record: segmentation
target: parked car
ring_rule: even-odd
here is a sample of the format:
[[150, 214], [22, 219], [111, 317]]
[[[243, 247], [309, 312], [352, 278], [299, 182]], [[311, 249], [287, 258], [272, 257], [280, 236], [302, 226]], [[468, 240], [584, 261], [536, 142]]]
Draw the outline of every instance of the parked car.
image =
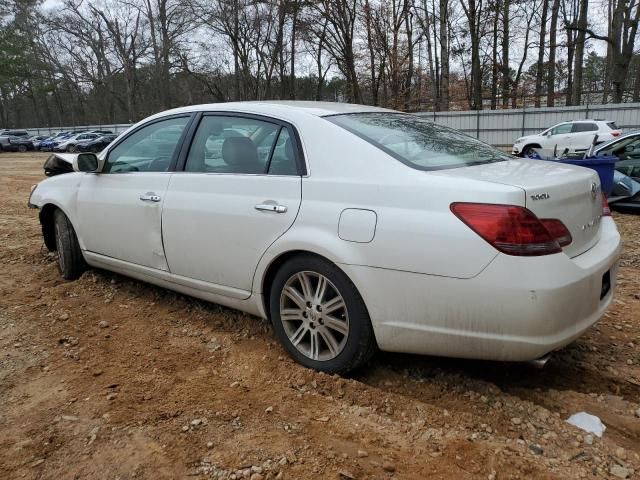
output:
[[594, 152], [598, 155], [612, 155], [621, 159], [615, 163], [616, 172], [614, 174], [614, 188], [610, 198], [610, 202], [613, 207], [640, 212], [640, 130], [637, 130], [628, 132], [613, 140], [599, 146]]
[[614, 121], [594, 120], [577, 120], [568, 122], [562, 122], [538, 134], [525, 136], [518, 138], [512, 148], [512, 154], [524, 157], [529, 156], [533, 148], [543, 149], [551, 153], [555, 148], [559, 154], [565, 150], [574, 151], [583, 151], [589, 148], [597, 135], [596, 143], [602, 143], [611, 140], [620, 135], [620, 131]]
[[24, 130], [7, 130], [0, 135], [0, 150], [13, 150], [13, 147], [9, 147], [10, 143], [9, 139], [12, 138], [16, 139], [19, 138], [26, 138], [30, 136], [28, 132]]
[[109, 130], [91, 130], [86, 133], [95, 133], [103, 135], [113, 134], [113, 131]]
[[40, 144], [43, 141], [50, 137], [48, 136], [37, 135], [30, 138], [32, 142], [33, 147], [35, 150], [39, 150]]
[[[301, 364], [327, 372], [346, 372], [366, 362], [376, 350], [510, 361], [536, 360], [573, 341], [601, 317], [613, 299], [621, 239], [601, 191], [597, 172], [580, 167], [514, 158], [468, 136], [417, 116], [369, 106], [314, 102], [250, 102], [191, 106], [160, 113], [138, 123], [99, 153], [53, 154], [44, 166], [50, 176], [33, 188], [28, 204], [38, 209], [46, 247], [58, 253], [58, 268], [65, 279], [77, 279], [88, 265], [113, 271], [269, 319], [284, 349]], [[221, 150], [207, 148], [223, 135]], [[233, 129], [247, 134], [227, 135]]]
[[597, 146], [594, 152], [599, 155], [612, 155], [616, 156], [621, 160], [629, 160], [640, 159], [640, 130], [635, 130], [633, 131], [625, 132], [624, 134], [612, 140]]
[[106, 134], [108, 135], [103, 135], [91, 140], [81, 142], [77, 144], [77, 151], [82, 152], [90, 152], [97, 153], [104, 149], [108, 145], [119, 135], [115, 134]]
[[64, 139], [69, 137], [73, 135], [73, 132], [64, 131], [63, 132], [59, 132], [44, 140], [40, 142], [39, 149], [42, 151], [51, 151], [56, 144]]
[[96, 133], [78, 133], [67, 137], [62, 138], [60, 141], [54, 143], [52, 147], [52, 151], [65, 152], [75, 152], [77, 144], [82, 142], [96, 139], [100, 135]]
[[3, 146], [3, 150], [7, 151], [20, 152], [25, 152], [34, 149], [33, 143], [31, 137], [9, 136], [8, 135], [6, 143]]
[[605, 143], [596, 148], [594, 153], [597, 155], [611, 155], [620, 159], [616, 163], [615, 167], [617, 171], [632, 178], [637, 181], [640, 181], [640, 130], [628, 132], [613, 140]]

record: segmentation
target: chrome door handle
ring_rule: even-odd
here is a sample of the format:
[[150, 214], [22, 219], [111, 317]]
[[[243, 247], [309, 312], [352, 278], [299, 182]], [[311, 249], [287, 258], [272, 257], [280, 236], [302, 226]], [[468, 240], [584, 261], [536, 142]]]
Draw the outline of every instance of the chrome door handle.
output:
[[286, 206], [270, 203], [264, 203], [262, 204], [258, 204], [253, 207], [257, 210], [273, 212], [278, 213], [283, 213], [287, 212], [287, 208]]
[[154, 202], [159, 202], [162, 198], [156, 194], [152, 192], [148, 192], [147, 194], [142, 195], [139, 197], [141, 201]]

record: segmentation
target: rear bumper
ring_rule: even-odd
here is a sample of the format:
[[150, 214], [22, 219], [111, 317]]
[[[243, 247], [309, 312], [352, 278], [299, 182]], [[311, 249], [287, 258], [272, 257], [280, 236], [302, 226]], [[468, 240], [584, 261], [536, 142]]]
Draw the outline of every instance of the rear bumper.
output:
[[[620, 249], [620, 238], [612, 218], [603, 219], [601, 237], [598, 243], [588, 251], [571, 259], [563, 253], [548, 256], [523, 258], [500, 255], [473, 279], [458, 279], [363, 267], [341, 265], [358, 287], [369, 310], [378, 343], [381, 350], [455, 357], [510, 361], [532, 360], [568, 344], [578, 337], [604, 314], [612, 300], [616, 282], [617, 265]], [[609, 271], [610, 290], [600, 299], [603, 277]]]

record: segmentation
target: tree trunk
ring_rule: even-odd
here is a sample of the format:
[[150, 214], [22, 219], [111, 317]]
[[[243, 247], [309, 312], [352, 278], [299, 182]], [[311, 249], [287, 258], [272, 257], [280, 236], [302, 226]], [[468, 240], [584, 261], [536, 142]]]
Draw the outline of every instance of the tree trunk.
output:
[[510, 17], [510, 0], [503, 0], [502, 27], [503, 25], [502, 40], [502, 104], [504, 109], [508, 106], [511, 78], [509, 64], [509, 53], [510, 31], [509, 27]]
[[574, 63], [574, 75], [572, 89], [572, 101], [574, 105], [580, 105], [583, 86], [583, 63], [585, 44], [587, 21], [588, 0], [580, 0], [580, 7], [578, 23], [577, 27], [576, 44]]
[[536, 67], [535, 93], [534, 104], [537, 109], [541, 106], [541, 101], [543, 80], [544, 64], [544, 56], [546, 40], [546, 28], [548, 8], [548, 0], [543, 0], [543, 4], [540, 29], [538, 52], [538, 57]]
[[440, 59], [440, 74], [439, 89], [440, 109], [444, 111], [449, 111], [449, 27], [448, 23], [449, 11], [449, 0], [440, 0], [439, 11], [440, 17], [439, 21]]
[[482, 103], [482, 75], [480, 57], [480, 38], [479, 25], [480, 9], [475, 0], [468, 0], [468, 5], [463, 1], [461, 4], [465, 12], [468, 21], [469, 33], [471, 37], [471, 108], [473, 110], [481, 110], [483, 106]]
[[553, 3], [551, 13], [551, 22], [549, 34], [549, 59], [547, 69], [547, 106], [552, 107], [555, 105], [555, 86], [556, 64], [556, 52], [557, 46], [556, 42], [558, 13], [559, 13], [560, 0], [553, 0]]
[[290, 99], [294, 100], [296, 97], [296, 88], [295, 81], [296, 83], [295, 68], [296, 44], [296, 35], [298, 19], [298, 14], [299, 6], [298, 2], [295, 0], [293, 2], [292, 22], [291, 39], [291, 47], [290, 70]]
[[498, 29], [500, 6], [500, 1], [498, 0], [495, 6], [493, 25], [492, 58], [492, 71], [491, 94], [491, 110], [495, 110], [497, 106], [498, 76], [498, 57], [497, 53], [498, 47]]

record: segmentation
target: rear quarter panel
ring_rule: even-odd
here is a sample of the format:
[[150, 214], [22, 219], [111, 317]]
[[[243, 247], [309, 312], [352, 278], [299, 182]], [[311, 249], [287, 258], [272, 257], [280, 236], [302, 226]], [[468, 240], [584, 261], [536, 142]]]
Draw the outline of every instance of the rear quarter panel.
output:
[[[454, 216], [449, 209], [451, 203], [458, 201], [502, 203], [524, 205], [524, 191], [516, 187], [495, 184], [467, 178], [443, 178], [408, 167], [363, 140], [322, 118], [298, 124], [310, 174], [302, 180], [302, 202], [299, 214], [292, 228], [270, 247], [259, 265], [256, 279], [260, 278], [270, 262], [281, 254], [291, 250], [308, 250], [322, 255], [338, 264], [360, 265], [457, 278], [471, 278], [483, 270], [497, 255], [497, 251]], [[347, 208], [374, 210], [377, 220], [374, 239], [367, 243], [342, 240], [338, 234], [339, 216]]]

